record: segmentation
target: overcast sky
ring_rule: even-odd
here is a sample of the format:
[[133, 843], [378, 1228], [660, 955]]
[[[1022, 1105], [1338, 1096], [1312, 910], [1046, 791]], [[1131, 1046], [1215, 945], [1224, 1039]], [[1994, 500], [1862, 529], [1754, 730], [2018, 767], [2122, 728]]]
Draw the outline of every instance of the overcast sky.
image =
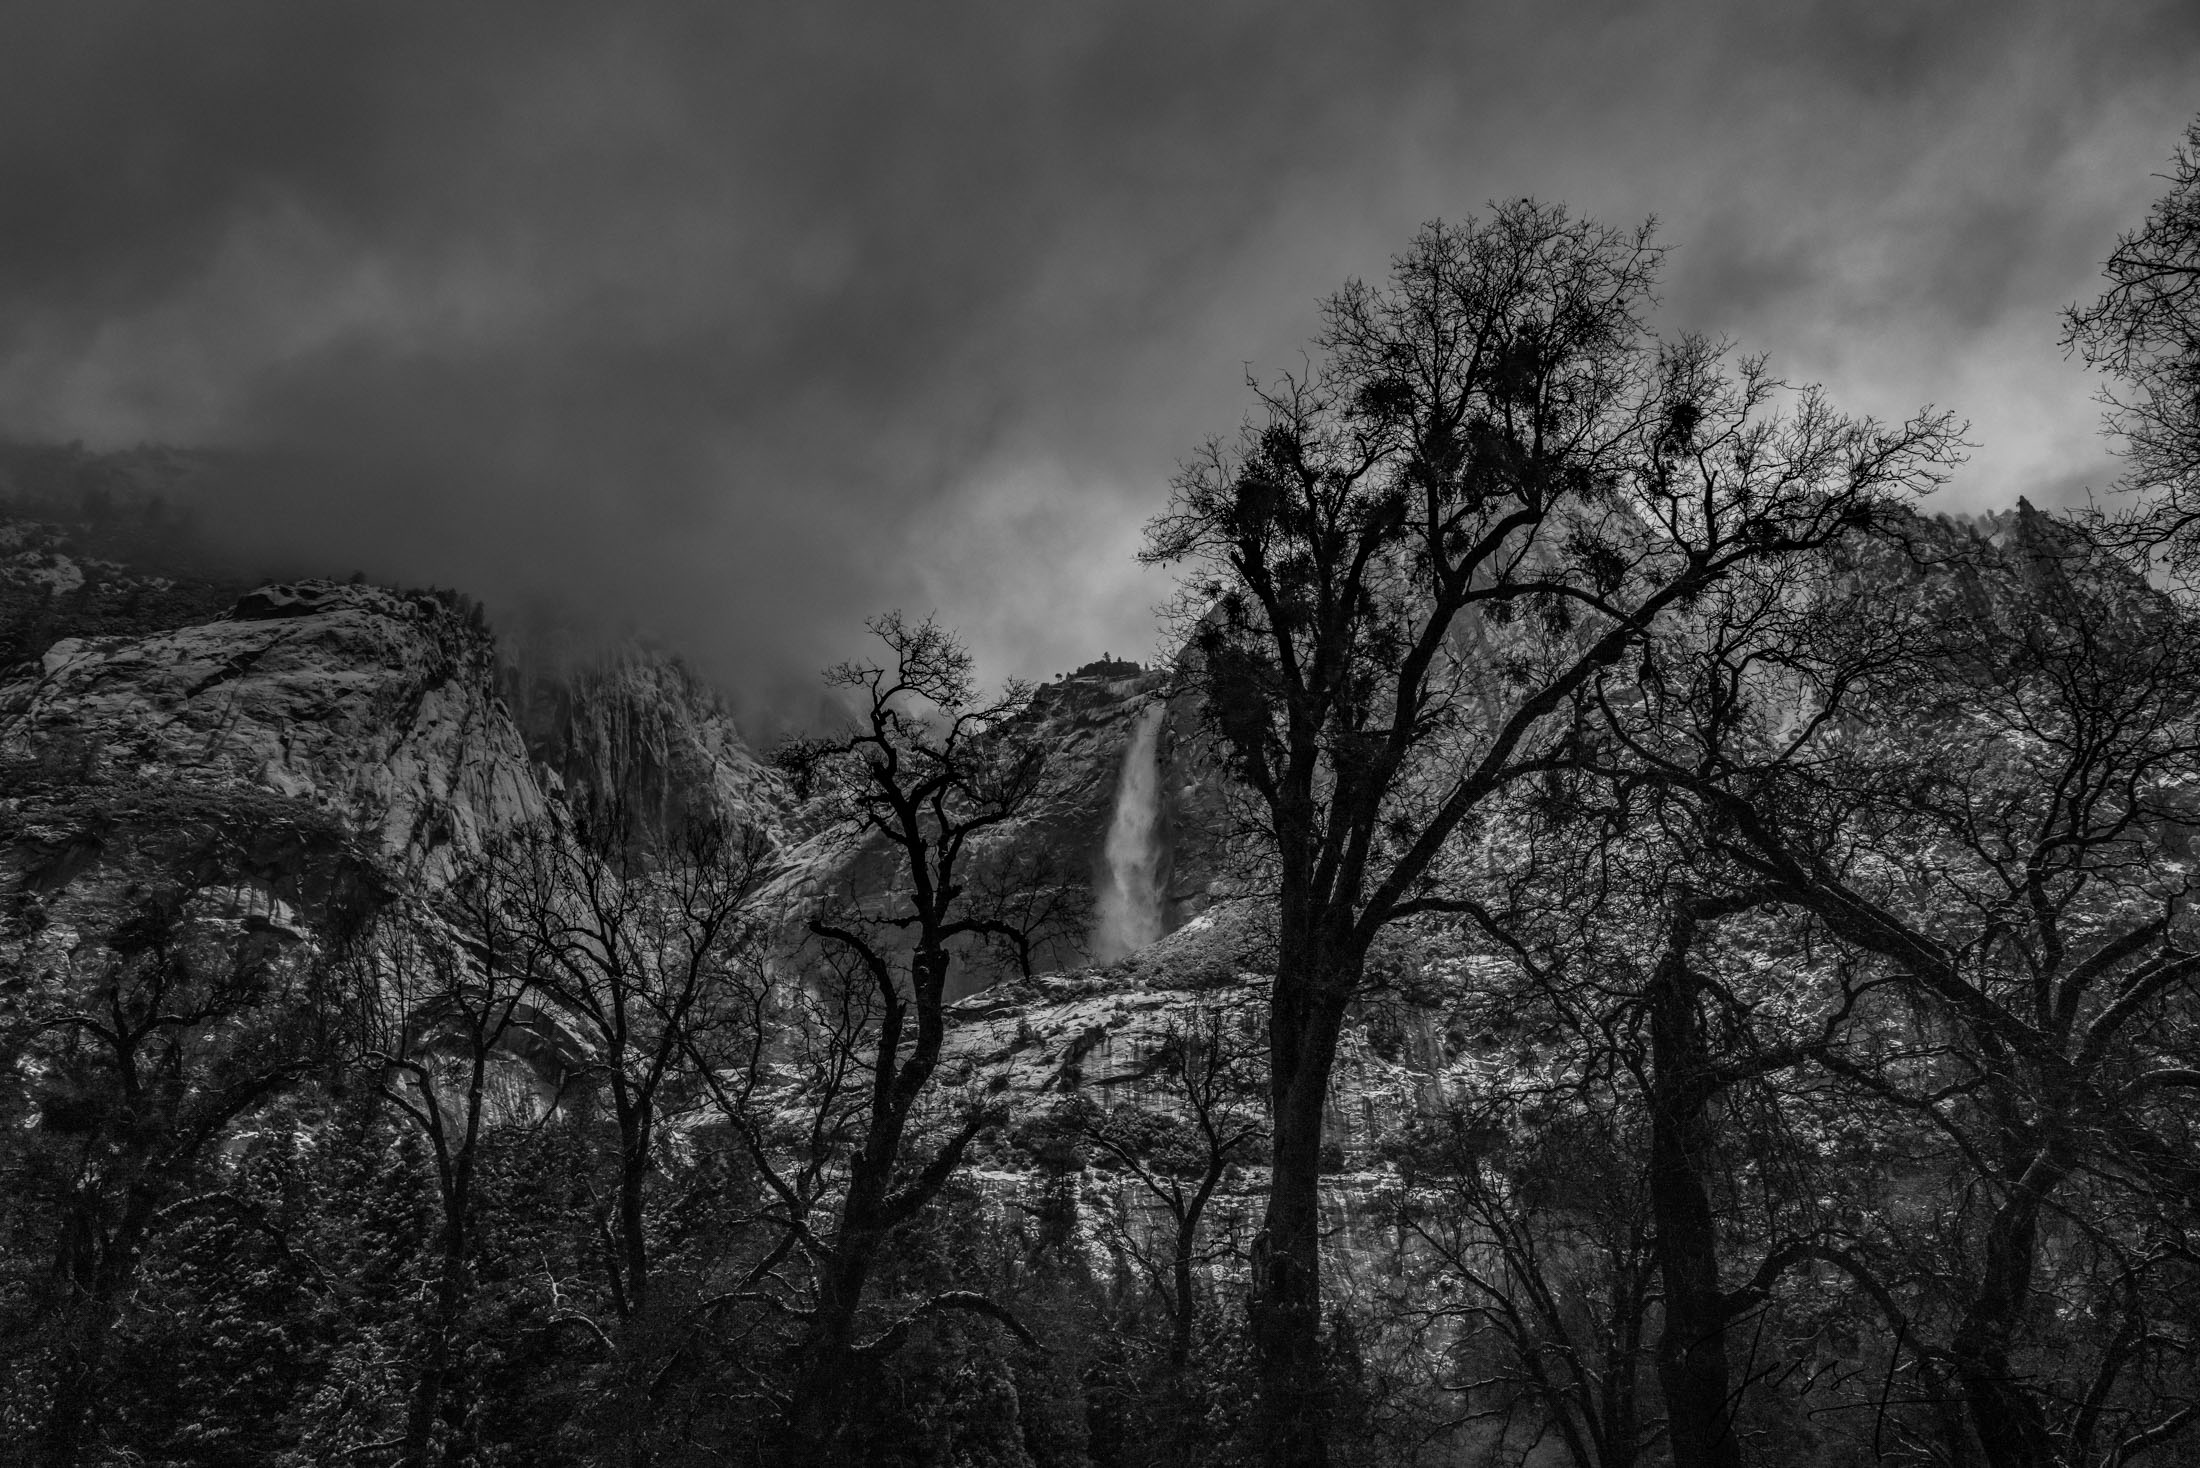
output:
[[1106, 652], [1149, 654], [1164, 582], [1130, 558], [1176, 462], [1244, 414], [1243, 371], [1291, 362], [1323, 296], [1352, 275], [1378, 275], [1420, 222], [1531, 193], [1616, 224], [1655, 214], [1672, 249], [1658, 327], [1726, 333], [1851, 409], [1896, 417], [1931, 401], [1969, 418], [1978, 449], [1943, 501], [1951, 510], [2061, 501], [2114, 479], [2084, 373], [2058, 352], [2056, 311], [2095, 290], [2099, 260], [2163, 187], [2155, 175], [2200, 102], [2200, 4], [2175, 3], [1535, 4], [1098, 4], [300, 5], [12, 4], [0, 10], [0, 432], [120, 445], [147, 440], [279, 450], [287, 467], [223, 533], [260, 554], [481, 591], [499, 611], [558, 597], [586, 620], [650, 630], [753, 699], [781, 697], [860, 645], [863, 616], [896, 605], [962, 626], [990, 672], [1043, 676]]

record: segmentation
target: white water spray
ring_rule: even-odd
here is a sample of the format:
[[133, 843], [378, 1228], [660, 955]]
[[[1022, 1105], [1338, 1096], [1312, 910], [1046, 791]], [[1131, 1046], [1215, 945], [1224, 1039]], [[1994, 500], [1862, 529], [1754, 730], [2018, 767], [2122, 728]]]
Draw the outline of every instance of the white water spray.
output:
[[1157, 699], [1140, 714], [1119, 775], [1117, 796], [1105, 845], [1106, 877], [1098, 902], [1091, 944], [1091, 960], [1100, 963], [1114, 962], [1163, 937], [1162, 853], [1159, 838], [1159, 773], [1156, 747], [1165, 705]]

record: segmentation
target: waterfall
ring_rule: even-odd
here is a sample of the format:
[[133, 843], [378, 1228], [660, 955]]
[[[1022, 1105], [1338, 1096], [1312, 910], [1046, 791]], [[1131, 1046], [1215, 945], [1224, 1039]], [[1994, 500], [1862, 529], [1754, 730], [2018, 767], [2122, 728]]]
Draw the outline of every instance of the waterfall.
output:
[[1166, 705], [1157, 700], [1140, 713], [1119, 777], [1116, 800], [1105, 844], [1106, 874], [1099, 897], [1090, 947], [1093, 962], [1113, 962], [1163, 937], [1162, 854], [1159, 838], [1159, 771], [1155, 748]]

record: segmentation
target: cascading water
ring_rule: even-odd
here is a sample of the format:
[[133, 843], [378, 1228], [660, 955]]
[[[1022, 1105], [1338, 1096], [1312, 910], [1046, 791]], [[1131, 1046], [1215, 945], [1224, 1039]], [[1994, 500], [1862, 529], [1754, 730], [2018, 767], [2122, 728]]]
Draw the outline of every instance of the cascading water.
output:
[[1140, 713], [1119, 776], [1117, 796], [1105, 844], [1106, 870], [1097, 906], [1090, 947], [1093, 962], [1113, 962], [1163, 937], [1162, 852], [1159, 833], [1160, 781], [1156, 748], [1165, 705], [1157, 700]]

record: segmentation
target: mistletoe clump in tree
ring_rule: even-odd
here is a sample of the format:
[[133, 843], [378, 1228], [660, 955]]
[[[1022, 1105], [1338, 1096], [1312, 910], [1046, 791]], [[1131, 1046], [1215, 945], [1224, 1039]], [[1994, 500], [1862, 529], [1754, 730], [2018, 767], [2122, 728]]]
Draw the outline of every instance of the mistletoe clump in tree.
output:
[[1447, 852], [1500, 791], [1576, 762], [1592, 677], [1634, 655], [1650, 629], [1727, 579], [1825, 547], [1937, 479], [1959, 446], [1954, 424], [1928, 412], [1894, 428], [1837, 414], [1815, 390], [1785, 397], [1763, 365], [1693, 337], [1659, 348], [1644, 328], [1660, 257], [1647, 228], [1620, 232], [1523, 200], [1468, 225], [1428, 225], [1378, 286], [1354, 282], [1327, 302], [1313, 366], [1255, 390], [1256, 411], [1235, 441], [1211, 443], [1178, 477], [1170, 509], [1150, 527], [1146, 559], [1189, 568], [1181, 615], [1213, 730], [1258, 812], [1280, 929], [1269, 1021], [1272, 1187], [1254, 1253], [1250, 1308], [1271, 1462], [1326, 1462], [1318, 1201], [1323, 1110], [1338, 1039], [1376, 935], [1399, 919], [1472, 905], [1447, 882]]

